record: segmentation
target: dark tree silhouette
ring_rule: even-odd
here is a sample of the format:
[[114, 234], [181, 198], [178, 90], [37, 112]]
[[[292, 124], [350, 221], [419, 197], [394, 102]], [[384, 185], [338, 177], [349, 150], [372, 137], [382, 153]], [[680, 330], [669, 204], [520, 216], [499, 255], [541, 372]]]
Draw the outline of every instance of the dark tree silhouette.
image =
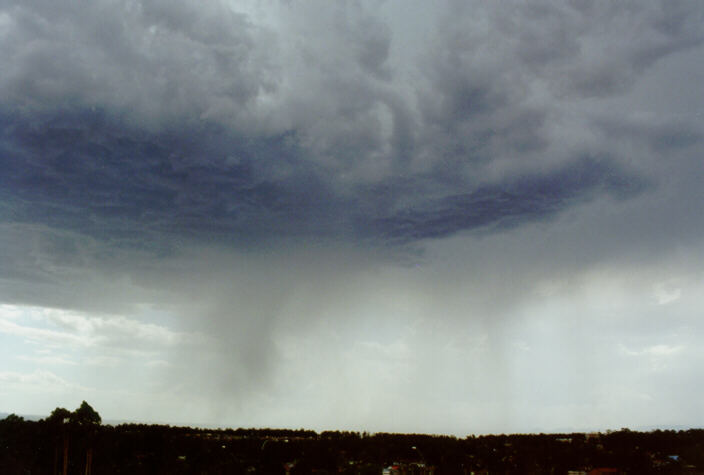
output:
[[[340, 432], [329, 431], [318, 434], [312, 431], [281, 429], [229, 429], [225, 430], [138, 424], [100, 425], [100, 416], [86, 403], [73, 412], [58, 407], [46, 420], [35, 422], [12, 414], [0, 422], [0, 474], [41, 473], [62, 473], [58, 462], [60, 447], [65, 442], [64, 473], [89, 474], [94, 466], [97, 473], [109, 475], [200, 474], [246, 473], [252, 472], [272, 474], [303, 473], [379, 474], [384, 467], [396, 466], [398, 471], [414, 475], [480, 473], [529, 474], [583, 472], [597, 469], [639, 474], [704, 473], [704, 430], [638, 432], [625, 429], [598, 433], [492, 435], [461, 438], [436, 435]], [[81, 458], [84, 451], [86, 455], [85, 473]], [[52, 450], [54, 448], [54, 463], [52, 472]]]
[[94, 427], [100, 425], [102, 421], [101, 416], [85, 401], [83, 401], [79, 408], [76, 409], [71, 415], [71, 421], [82, 427]]
[[46, 420], [54, 445], [54, 455], [53, 474], [57, 474], [58, 462], [58, 443], [63, 442], [63, 455], [62, 474], [66, 475], [68, 470], [69, 450], [69, 426], [72, 417], [72, 413], [66, 409], [61, 407], [57, 407]]
[[79, 436], [83, 441], [86, 447], [85, 475], [91, 475], [93, 452], [93, 445], [97, 429], [100, 425], [102, 420], [99, 414], [84, 400], [80, 406], [71, 415], [71, 420]]
[[71, 438], [80, 446], [84, 446], [86, 450], [85, 475], [90, 475], [92, 467], [93, 447], [96, 434], [102, 420], [99, 414], [84, 400], [81, 405], [73, 412], [58, 406], [45, 421], [54, 446], [54, 455], [53, 474], [57, 474], [58, 458], [58, 444], [63, 443], [63, 455], [62, 474], [67, 475], [69, 467], [69, 450]]

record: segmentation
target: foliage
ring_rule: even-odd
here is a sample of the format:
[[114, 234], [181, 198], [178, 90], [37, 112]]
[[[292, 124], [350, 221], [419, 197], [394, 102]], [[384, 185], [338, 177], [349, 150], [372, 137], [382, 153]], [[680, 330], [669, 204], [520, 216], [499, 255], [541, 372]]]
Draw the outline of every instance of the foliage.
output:
[[381, 473], [382, 468], [394, 464], [405, 466], [407, 473], [422, 473], [422, 466], [432, 466], [436, 475], [487, 471], [491, 473], [565, 473], [569, 470], [587, 471], [599, 467], [613, 467], [624, 473], [653, 474], [671, 474], [704, 469], [704, 430], [638, 432], [625, 429], [604, 434], [532, 434], [473, 436], [465, 438], [419, 434], [399, 434], [326, 431], [319, 434], [309, 430], [269, 429], [230, 429], [222, 430], [142, 424], [100, 425], [100, 416], [85, 402], [74, 412], [58, 407], [45, 420], [33, 422], [11, 414], [0, 423], [0, 473], [52, 473], [58, 446], [60, 455], [65, 438], [70, 438], [68, 473], [84, 473], [86, 451], [93, 451], [92, 463], [95, 474], [123, 474], [248, 473], [284, 473], [284, 464], [290, 464], [291, 473]]
[[71, 411], [61, 407], [57, 407], [57, 408], [53, 410], [49, 417], [46, 419], [51, 425], [59, 426], [70, 422], [72, 415]]
[[102, 420], [100, 415], [85, 401], [83, 401], [79, 408], [76, 409], [71, 415], [71, 421], [75, 424], [82, 426], [96, 426], [101, 424]]

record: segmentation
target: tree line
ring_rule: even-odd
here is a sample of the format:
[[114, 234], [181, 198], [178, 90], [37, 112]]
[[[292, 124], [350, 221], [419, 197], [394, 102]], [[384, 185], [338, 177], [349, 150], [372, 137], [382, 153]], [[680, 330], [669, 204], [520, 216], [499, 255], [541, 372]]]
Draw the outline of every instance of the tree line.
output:
[[395, 466], [407, 473], [459, 474], [468, 473], [566, 473], [570, 471], [587, 472], [598, 467], [614, 468], [621, 473], [657, 474], [694, 473], [704, 470], [704, 430], [636, 432], [627, 429], [599, 434], [523, 434], [458, 437], [420, 434], [364, 433], [345, 431], [318, 432], [302, 429], [214, 429], [142, 424], [102, 425], [100, 416], [85, 400], [75, 411], [57, 407], [47, 418], [31, 422], [13, 414], [0, 421], [0, 473], [71, 474], [160, 474], [315, 473], [380, 474], [385, 467]]

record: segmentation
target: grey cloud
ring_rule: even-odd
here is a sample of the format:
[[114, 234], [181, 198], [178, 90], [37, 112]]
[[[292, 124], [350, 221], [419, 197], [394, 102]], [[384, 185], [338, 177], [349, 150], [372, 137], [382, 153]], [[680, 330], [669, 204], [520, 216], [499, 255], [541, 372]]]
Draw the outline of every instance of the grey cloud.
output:
[[657, 154], [666, 153], [674, 153], [691, 147], [701, 142], [702, 138], [702, 128], [698, 124], [680, 119], [664, 120], [658, 117], [642, 118], [616, 118], [605, 116], [593, 118], [593, 124], [607, 140], [626, 141], [644, 146]]
[[[173, 133], [145, 134], [121, 125], [101, 113], [68, 113], [33, 123], [7, 118], [3, 136], [3, 195], [10, 220], [52, 226], [90, 235], [119, 246], [142, 245], [168, 247], [179, 238], [246, 244], [249, 239], [267, 239], [280, 234], [324, 239], [353, 237], [383, 242], [389, 238], [404, 242], [497, 224], [510, 219], [517, 223], [555, 213], [598, 191], [629, 197], [644, 189], [637, 178], [605, 159], [598, 162], [583, 160], [546, 175], [527, 176], [486, 186], [446, 181], [447, 171], [408, 181], [391, 180], [381, 185], [355, 187], [353, 195], [336, 191], [335, 182], [300, 159], [301, 149], [282, 140], [241, 144], [239, 137], [202, 129], [197, 139], [182, 139]], [[437, 198], [417, 193], [421, 188], [442, 190]], [[288, 174], [269, 168], [273, 162], [280, 169], [288, 163], [292, 169]]]
[[[546, 129], [559, 123], [564, 112], [556, 112], [555, 106], [569, 103], [591, 97], [616, 97], [627, 93], [658, 60], [700, 45], [704, 37], [702, 10], [696, 2], [681, 2], [672, 7], [666, 2], [574, 5], [547, 2], [461, 5], [442, 18], [431, 53], [424, 61], [428, 87], [420, 89], [419, 104], [422, 117], [422, 155], [427, 162], [451, 160], [452, 166], [476, 176], [484, 174], [481, 164], [499, 159], [524, 162], [529, 160], [536, 164], [556, 159], [551, 146], [555, 140]], [[536, 90], [548, 95], [549, 101], [536, 101]]]
[[187, 2], [77, 2], [67, 6], [38, 2], [17, 2], [2, 9], [8, 17], [2, 61], [7, 66], [0, 87], [3, 92], [5, 107], [42, 111], [68, 107], [107, 107], [143, 125], [152, 127], [175, 121], [197, 122], [200, 117], [214, 117], [226, 121], [236, 121], [247, 115], [248, 103], [258, 96], [260, 90], [274, 87], [265, 59], [258, 57], [261, 50], [255, 51], [254, 30], [243, 17], [216, 3], [196, 8]]
[[480, 188], [472, 192], [448, 196], [434, 202], [423, 203], [424, 209], [404, 209], [396, 215], [378, 220], [376, 224], [381, 234], [393, 240], [404, 241], [447, 236], [462, 230], [470, 230], [490, 226], [495, 228], [517, 226], [524, 222], [551, 216], [558, 211], [585, 200], [596, 193], [607, 193], [620, 198], [630, 197], [643, 191], [648, 186], [644, 180], [625, 174], [603, 162], [585, 159], [553, 173], [529, 178], [523, 178], [519, 181], [498, 186]]
[[[645, 70], [663, 57], [700, 45], [704, 39], [704, 30], [701, 26], [704, 13], [697, 2], [685, 1], [675, 2], [652, 1], [648, 2], [623, 2], [616, 4], [605, 2], [593, 2], [588, 5], [582, 2], [572, 2], [568, 5], [557, 6], [551, 2], [525, 7], [531, 13], [528, 23], [541, 26], [548, 25], [548, 30], [542, 37], [552, 38], [545, 48], [560, 46], [562, 54], [537, 54], [537, 58], [557, 58], [564, 59], [537, 73], [544, 77], [550, 75], [549, 83], [566, 92], [585, 97], [606, 97], [627, 91], [634, 85]], [[523, 44], [540, 45], [534, 41]]]
[[[132, 125], [185, 131], [217, 124], [263, 141], [287, 135], [300, 149], [300, 159], [322, 169], [337, 187], [360, 181], [380, 182], [395, 174], [443, 168], [481, 180], [487, 172], [482, 165], [520, 155], [538, 163], [543, 155], [568, 162], [572, 158], [551, 150], [545, 125], [559, 119], [549, 105], [533, 101], [531, 83], [550, 88], [557, 101], [565, 99], [565, 91], [593, 88], [601, 94], [613, 94], [608, 84], [622, 84], [618, 70], [641, 73], [656, 59], [699, 43], [696, 9], [684, 1], [674, 11], [661, 5], [579, 8], [545, 2], [529, 5], [474, 5], [459, 8], [426, 26], [433, 38], [417, 52], [405, 53], [399, 26], [389, 14], [383, 19], [362, 3], [277, 6], [276, 24], [260, 26], [219, 3], [197, 8], [186, 2], [115, 3], [78, 5], [66, 11], [45, 3], [17, 4], [5, 10], [9, 19], [5, 63], [13, 65], [2, 86], [9, 110], [63, 110], [69, 108], [105, 110]], [[613, 47], [604, 42], [632, 30], [645, 39]], [[633, 73], [626, 73], [630, 85], [636, 79]], [[601, 62], [618, 63], [613, 67], [601, 67]]]
[[[61, 224], [75, 230], [90, 230], [115, 237], [141, 232], [195, 231], [198, 227], [203, 233], [236, 230], [248, 225], [254, 233], [258, 227], [276, 226], [275, 219], [284, 219], [286, 210], [295, 216], [299, 205], [311, 207], [305, 190], [290, 189], [297, 183], [277, 184], [268, 169], [270, 155], [275, 154], [279, 163], [285, 162], [286, 147], [270, 143], [241, 147], [235, 138], [222, 137], [202, 129], [203, 139], [180, 138], [176, 133], [147, 136], [130, 128], [125, 128], [98, 113], [67, 113], [31, 124], [18, 119], [4, 129], [5, 141], [3, 192], [7, 202], [16, 204], [9, 211], [18, 220], [49, 222], [61, 228]], [[257, 160], [265, 162], [260, 166], [254, 166]]]
[[[261, 25], [219, 3], [197, 8], [187, 2], [93, 3], [59, 10], [52, 3], [16, 3], [4, 7], [6, 62], [11, 68], [0, 84], [4, 92], [0, 142], [0, 212], [4, 222], [47, 227], [90, 238], [109, 248], [167, 256], [181, 247], [198, 243], [248, 247], [290, 238], [392, 246], [474, 230], [498, 230], [542, 220], [604, 195], [618, 199], [632, 198], [658, 184], [656, 156], [698, 144], [699, 126], [665, 116], [652, 124], [634, 122], [627, 113], [585, 105], [574, 85], [555, 89], [553, 81], [570, 81], [570, 71], [593, 68], [592, 59], [610, 61], [605, 46], [615, 37], [614, 57], [625, 70], [643, 72], [658, 59], [695, 46], [701, 38], [696, 4], [681, 1], [671, 9], [657, 2], [644, 6], [537, 3], [456, 6], [442, 14], [428, 15], [429, 42], [417, 51], [404, 51], [402, 27], [393, 15], [377, 16], [362, 3], [339, 5], [279, 5], [273, 22]], [[31, 273], [29, 266], [5, 257], [18, 272]], [[73, 251], [67, 247], [48, 252], [69, 257]], [[629, 30], [639, 39], [618, 44]]]

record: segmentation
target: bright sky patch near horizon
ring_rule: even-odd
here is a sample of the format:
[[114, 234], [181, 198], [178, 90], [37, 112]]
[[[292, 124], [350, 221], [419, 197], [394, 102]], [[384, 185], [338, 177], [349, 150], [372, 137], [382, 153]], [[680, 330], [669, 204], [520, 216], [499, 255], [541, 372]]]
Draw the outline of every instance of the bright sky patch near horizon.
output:
[[462, 1], [224, 2], [106, 0], [65, 2], [0, 1], [0, 411], [39, 415], [86, 400], [106, 419], [210, 425], [471, 434], [703, 425], [704, 237], [704, 4], [698, 1]]

